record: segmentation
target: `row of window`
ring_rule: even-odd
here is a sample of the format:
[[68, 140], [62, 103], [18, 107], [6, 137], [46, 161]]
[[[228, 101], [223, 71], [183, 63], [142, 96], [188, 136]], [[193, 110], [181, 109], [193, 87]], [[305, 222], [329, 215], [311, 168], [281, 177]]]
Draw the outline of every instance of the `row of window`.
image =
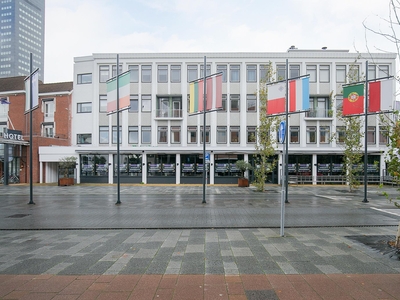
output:
[[[317, 132], [317, 126], [306, 126], [306, 144], [316, 144], [318, 139], [320, 144], [330, 144], [332, 139], [330, 126], [320, 126]], [[240, 144], [240, 126], [230, 126], [228, 132], [228, 126], [217, 126], [216, 131], [217, 144]], [[181, 144], [181, 126], [171, 126], [169, 131], [167, 126], [158, 126], [157, 141], [158, 144]], [[203, 143], [203, 126], [200, 127], [200, 135], [196, 126], [188, 126], [187, 131], [187, 144], [197, 144], [199, 138], [200, 143]], [[129, 126], [128, 131], [128, 144], [139, 144], [139, 126]], [[289, 131], [289, 144], [300, 144], [300, 126], [290, 126]], [[151, 144], [151, 126], [141, 126], [140, 144]], [[99, 144], [109, 144], [109, 126], [99, 126]], [[256, 126], [247, 126], [247, 144], [254, 144], [256, 140]], [[367, 138], [368, 144], [376, 144], [376, 129], [373, 125], [368, 127]], [[337, 143], [344, 143], [346, 131], [344, 126], [337, 126], [336, 131]], [[91, 144], [91, 134], [77, 134], [77, 144]], [[380, 127], [379, 136], [379, 144], [387, 145], [388, 141], [387, 131], [385, 127]], [[112, 126], [112, 143], [116, 145], [117, 139], [117, 126]], [[210, 143], [210, 127], [206, 125], [206, 143]], [[120, 132], [119, 139], [122, 144], [122, 129], [120, 126]]]
[[[157, 112], [157, 117], [182, 117], [182, 96], [157, 96], [156, 108]], [[229, 98], [229, 110], [232, 112], [240, 112], [240, 94], [231, 94]], [[141, 95], [141, 99], [140, 103], [141, 107], [141, 112], [151, 112], [152, 106], [152, 102], [151, 95]], [[257, 112], [257, 97], [253, 94], [248, 94], [246, 97], [246, 106], [248, 112]], [[77, 104], [77, 113], [92, 113], [92, 102], [82, 102]], [[139, 95], [130, 95], [130, 105], [129, 112], [139, 112]], [[103, 113], [107, 113], [107, 95], [99, 95], [99, 112]], [[222, 109], [219, 111], [226, 112], [227, 110], [227, 94], [222, 94]], [[190, 106], [188, 101], [188, 112]]]
[[[331, 65], [306, 65], [305, 74], [301, 74], [300, 65], [292, 64], [289, 67], [289, 78], [295, 78], [301, 75], [310, 74], [310, 82], [330, 83], [331, 79]], [[160, 83], [181, 83], [181, 65], [157, 65], [157, 82]], [[342, 83], [359, 81], [360, 74], [359, 65], [336, 65], [336, 83]], [[152, 83], [152, 65], [129, 65], [128, 68], [130, 72], [130, 82], [134, 83], [138, 83], [140, 78], [142, 83]], [[222, 82], [227, 82], [236, 83], [240, 82], [240, 64], [233, 64], [229, 65], [229, 74], [228, 71], [228, 65], [223, 65], [217, 65], [217, 73], [222, 72]], [[246, 83], [257, 82], [257, 74], [258, 72], [260, 80], [266, 80], [268, 73], [268, 65], [247, 64], [246, 67]], [[369, 65], [368, 70], [368, 78], [373, 79], [385, 77], [389, 76], [389, 65]], [[204, 65], [187, 65], [187, 81], [190, 82], [203, 77], [204, 71]], [[105, 82], [111, 78], [116, 76], [116, 65], [112, 65], [111, 74], [109, 65], [99, 65], [99, 82]], [[282, 80], [286, 79], [286, 64], [276, 64], [276, 80]], [[92, 83], [92, 73], [77, 74], [77, 84], [88, 84]], [[206, 75], [211, 75], [211, 65], [207, 65], [206, 70]], [[119, 73], [122, 73], [122, 64], [119, 67]], [[257, 67], [259, 68], [257, 73]]]

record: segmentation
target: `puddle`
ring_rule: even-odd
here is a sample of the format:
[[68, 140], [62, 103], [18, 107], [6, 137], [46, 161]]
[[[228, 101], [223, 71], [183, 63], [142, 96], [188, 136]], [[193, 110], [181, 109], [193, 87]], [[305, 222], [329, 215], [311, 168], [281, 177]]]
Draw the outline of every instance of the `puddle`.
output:
[[400, 260], [400, 249], [396, 249], [394, 246], [395, 240], [395, 236], [387, 235], [364, 235], [362, 236], [347, 236], [345, 237], [352, 240], [363, 244], [371, 248], [380, 253], [393, 259]]

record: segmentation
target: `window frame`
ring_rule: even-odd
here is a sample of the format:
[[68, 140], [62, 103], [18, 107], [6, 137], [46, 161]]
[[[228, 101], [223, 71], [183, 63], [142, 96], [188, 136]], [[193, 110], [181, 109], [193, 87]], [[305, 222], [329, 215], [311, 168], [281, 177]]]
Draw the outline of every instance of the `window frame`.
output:
[[[230, 94], [230, 102], [229, 100], [230, 108], [230, 112], [240, 112], [240, 94]], [[236, 107], [232, 104], [236, 103]]]
[[[190, 144], [197, 144], [198, 139], [197, 136], [198, 136], [197, 131], [197, 126], [188, 126], [187, 129], [187, 143]], [[193, 137], [194, 135], [194, 141], [192, 141]]]
[[139, 81], [139, 65], [130, 65], [129, 64], [128, 69], [130, 72], [130, 83], [138, 83]]
[[246, 79], [247, 83], [253, 83], [257, 82], [257, 65], [255, 64], [250, 64], [246, 65]]
[[101, 83], [103, 83], [108, 82], [106, 81], [110, 79], [110, 66], [108, 65], [99, 65], [99, 82]]
[[173, 83], [180, 83], [181, 81], [181, 65], [171, 65], [170, 68], [170, 82]]
[[319, 82], [322, 83], [329, 83], [330, 81], [330, 65], [320, 65], [319, 68]]
[[170, 131], [170, 143], [173, 144], [181, 144], [181, 126], [171, 126]]
[[151, 83], [152, 81], [152, 65], [141, 65], [141, 82], [144, 83]]
[[[92, 102], [80, 102], [78, 103], [77, 104], [77, 113], [92, 113]], [[90, 106], [90, 110], [85, 110], [83, 109], [85, 104], [89, 106], [88, 107]]]
[[[141, 144], [151, 144], [151, 126], [141, 126]], [[149, 138], [149, 140], [146, 139]]]
[[230, 143], [233, 144], [240, 144], [240, 126], [230, 126]]
[[[292, 144], [300, 144], [300, 126], [289, 126], [289, 143]], [[295, 138], [296, 136], [297, 140], [296, 142]], [[296, 134], [297, 132], [297, 136]]]
[[[309, 144], [316, 144], [317, 142], [317, 126], [307, 126], [306, 129], [306, 143]], [[313, 133], [313, 137], [312, 135]]]
[[322, 144], [329, 144], [330, 142], [330, 126], [320, 126], [319, 129], [319, 143]]
[[[99, 126], [99, 144], [109, 144], [109, 126]], [[102, 138], [103, 133], [104, 134], [107, 135]], [[102, 142], [102, 140], [103, 138], [104, 142]]]
[[[78, 145], [87, 144], [92, 144], [92, 134], [90, 133], [78, 133], [77, 136], [77, 143]], [[83, 140], [84, 136], [85, 136], [87, 137]], [[84, 141], [85, 141], [88, 140], [88, 142], [81, 142]]]
[[246, 138], [247, 144], [255, 144], [257, 139], [257, 130], [256, 126], [247, 126], [247, 140]]
[[157, 82], [160, 83], [168, 83], [168, 65], [157, 65]]
[[[92, 82], [92, 73], [84, 73], [82, 74], [78, 74], [77, 77], [77, 84], [91, 84]], [[89, 79], [85, 79], [86, 77], [90, 77], [90, 81]]]
[[[257, 112], [257, 96], [254, 94], [247, 94], [246, 97], [246, 111], [249, 112]], [[254, 103], [254, 106], [249, 105], [252, 103]], [[248, 109], [251, 108], [254, 107], [254, 109]]]
[[[128, 144], [135, 144], [135, 145], [139, 144], [139, 127], [137, 126], [128, 126]], [[132, 141], [133, 138], [134, 140], [136, 136], [136, 142]]]
[[232, 64], [230, 65], [229, 66], [229, 70], [230, 74], [229, 79], [230, 83], [239, 83], [240, 81], [240, 64]]
[[99, 112], [102, 113], [107, 113], [107, 95], [105, 94], [100, 94], [99, 97]]

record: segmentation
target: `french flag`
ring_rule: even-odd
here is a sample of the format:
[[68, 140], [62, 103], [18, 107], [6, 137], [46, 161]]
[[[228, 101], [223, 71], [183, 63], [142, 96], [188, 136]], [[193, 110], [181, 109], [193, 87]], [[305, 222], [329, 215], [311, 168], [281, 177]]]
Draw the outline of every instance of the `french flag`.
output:
[[290, 80], [289, 83], [289, 112], [293, 112], [303, 110], [308, 110], [309, 108], [309, 77], [304, 77], [294, 80]]

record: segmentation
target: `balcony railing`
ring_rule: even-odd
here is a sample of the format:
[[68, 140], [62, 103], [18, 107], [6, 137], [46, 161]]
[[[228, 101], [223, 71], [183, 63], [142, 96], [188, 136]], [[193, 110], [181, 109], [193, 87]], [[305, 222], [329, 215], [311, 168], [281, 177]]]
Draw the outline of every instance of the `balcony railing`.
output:
[[156, 112], [156, 117], [159, 118], [182, 118], [182, 109], [157, 109]]
[[318, 108], [314, 109], [310, 109], [307, 113], [306, 111], [306, 117], [311, 118], [331, 118], [332, 116], [332, 111], [324, 108]]

